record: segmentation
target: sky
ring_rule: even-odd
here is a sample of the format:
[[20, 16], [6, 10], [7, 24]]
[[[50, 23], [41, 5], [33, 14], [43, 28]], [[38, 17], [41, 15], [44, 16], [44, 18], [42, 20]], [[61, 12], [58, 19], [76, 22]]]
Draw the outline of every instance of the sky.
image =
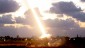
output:
[[[31, 2], [31, 7], [33, 7], [33, 8], [36, 12], [46, 31], [53, 36], [63, 36], [76, 37], [77, 35], [77, 34], [82, 37], [85, 37], [85, 0], [29, 0], [30, 4]], [[6, 36], [10, 35], [8, 36], [16, 37], [18, 35], [21, 37], [25, 37], [40, 36], [41, 34], [41, 33], [37, 23], [36, 22], [34, 18], [31, 10], [30, 9], [29, 4], [28, 6], [24, 0], [0, 0], [0, 36]]]

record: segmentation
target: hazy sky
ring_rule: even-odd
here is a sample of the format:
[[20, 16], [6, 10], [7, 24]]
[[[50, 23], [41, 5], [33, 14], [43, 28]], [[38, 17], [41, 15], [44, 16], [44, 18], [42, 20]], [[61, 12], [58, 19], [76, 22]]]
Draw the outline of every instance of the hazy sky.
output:
[[[29, 2], [32, 2], [32, 5], [31, 5], [36, 11], [44, 25], [47, 32], [48, 33], [54, 36], [67, 36], [74, 37], [78, 35], [83, 37], [84, 36], [85, 38], [85, 0], [46, 0], [48, 1], [44, 0], [33, 0]], [[35, 20], [32, 14], [32, 13], [29, 8], [27, 8], [28, 5], [24, 2], [23, 2], [24, 0], [0, 0], [0, 36], [4, 36], [9, 35], [15, 37], [18, 35], [22, 37], [29, 37], [39, 35], [40, 37], [41, 33]], [[38, 3], [35, 3], [36, 2]]]

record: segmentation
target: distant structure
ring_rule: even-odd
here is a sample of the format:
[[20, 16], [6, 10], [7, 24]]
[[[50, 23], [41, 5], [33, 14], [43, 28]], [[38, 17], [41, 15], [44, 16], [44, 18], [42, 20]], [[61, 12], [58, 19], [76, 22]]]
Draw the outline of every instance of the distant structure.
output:
[[20, 38], [18, 34], [17, 37], [18, 38]]
[[77, 33], [77, 37], [80, 37], [78, 35]]

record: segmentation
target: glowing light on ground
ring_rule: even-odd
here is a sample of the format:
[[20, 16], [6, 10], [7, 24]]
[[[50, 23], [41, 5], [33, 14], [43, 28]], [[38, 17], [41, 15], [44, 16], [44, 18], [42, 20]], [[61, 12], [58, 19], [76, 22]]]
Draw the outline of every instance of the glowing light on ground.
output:
[[43, 38], [50, 38], [52, 36], [49, 34], [42, 34], [40, 38], [42, 39]]
[[45, 29], [44, 28], [44, 27], [41, 22], [35, 10], [34, 11], [34, 7], [32, 3], [34, 3], [34, 1], [32, 0], [33, 1], [29, 0], [26, 0], [26, 4], [28, 4], [28, 5], [27, 9], [29, 6], [31, 10], [36, 21], [39, 26], [40, 29], [42, 34], [40, 38], [45, 38], [46, 36], [46, 38], [50, 37], [50, 34], [47, 34]]

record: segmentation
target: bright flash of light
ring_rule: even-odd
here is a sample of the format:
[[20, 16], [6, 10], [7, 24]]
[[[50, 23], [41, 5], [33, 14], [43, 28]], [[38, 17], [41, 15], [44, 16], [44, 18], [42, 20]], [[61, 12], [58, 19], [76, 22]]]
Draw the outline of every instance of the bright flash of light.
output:
[[24, 0], [15, 0], [20, 6], [20, 7], [15, 13], [14, 11], [14, 15], [13, 13], [14, 17], [20, 17], [25, 18], [24, 14], [27, 10], [29, 8], [26, 8], [26, 6], [24, 2]]
[[35, 3], [30, 0], [26, 0], [26, 4], [28, 4], [28, 8], [29, 6], [31, 10], [36, 21], [39, 26], [40, 30], [41, 30], [42, 34], [40, 38], [45, 38], [46, 36], [46, 38], [50, 36], [50, 34], [47, 34], [45, 29], [44, 28], [44, 27], [41, 22], [36, 12], [33, 7], [33, 4], [31, 3]]
[[47, 38], [45, 37], [49, 38], [52, 36], [49, 34], [42, 34], [40, 38]]

